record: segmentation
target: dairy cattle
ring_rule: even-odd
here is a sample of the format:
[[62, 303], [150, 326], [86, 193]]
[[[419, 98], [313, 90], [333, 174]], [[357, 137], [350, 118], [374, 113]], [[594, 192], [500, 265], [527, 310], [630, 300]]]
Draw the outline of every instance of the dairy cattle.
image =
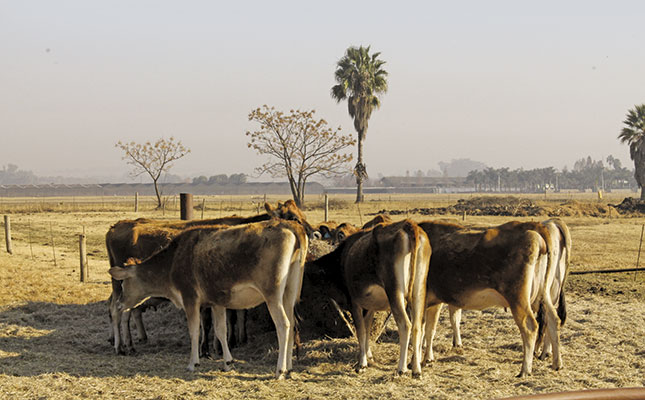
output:
[[[357, 372], [367, 367], [371, 353], [369, 341], [369, 330], [375, 311], [390, 309], [395, 319], [399, 333], [400, 354], [398, 373], [407, 372], [407, 353], [411, 335], [412, 337], [412, 371], [415, 376], [421, 375], [421, 333], [424, 305], [427, 269], [431, 251], [427, 236], [413, 221], [404, 220], [393, 224], [378, 224], [372, 229], [357, 232], [345, 239], [334, 251], [312, 262], [308, 268], [318, 269], [312, 273], [318, 276], [319, 284], [327, 284], [334, 285], [338, 292], [344, 294], [353, 318], [360, 350]], [[411, 308], [411, 318], [406, 314], [406, 304]]]
[[[308, 235], [313, 235], [314, 231], [307, 221], [305, 216], [291, 199], [274, 207], [267, 203], [265, 207], [267, 213], [249, 217], [232, 216], [214, 219], [185, 221], [154, 220], [142, 218], [135, 220], [122, 220], [112, 226], [106, 235], [106, 244], [110, 266], [123, 266], [126, 261], [131, 258], [141, 260], [146, 258], [166, 245], [177, 235], [184, 230], [192, 227], [201, 226], [223, 225], [230, 226], [269, 220], [271, 218], [276, 218], [296, 221], [304, 227]], [[134, 348], [129, 327], [130, 312], [121, 313], [116, 311], [116, 301], [119, 297], [121, 292], [121, 282], [112, 278], [112, 293], [108, 301], [111, 328], [110, 333], [110, 338], [117, 354], [124, 353], [132, 353]], [[143, 341], [148, 340], [141, 314], [146, 307], [158, 305], [163, 300], [157, 299], [151, 299], [140, 306], [132, 310], [139, 339]], [[246, 342], [245, 311], [236, 312], [236, 324], [230, 327], [236, 332], [232, 337], [237, 343]], [[204, 340], [203, 353], [208, 354], [208, 343]], [[206, 337], [209, 324], [206, 324]]]
[[294, 306], [300, 295], [308, 238], [302, 225], [291, 221], [272, 220], [220, 229], [216, 227], [199, 227], [186, 230], [173, 239], [167, 247], [140, 263], [123, 268], [115, 266], [109, 270], [112, 277], [122, 282], [122, 291], [117, 303], [120, 310], [130, 310], [150, 297], [166, 298], [185, 311], [191, 342], [191, 353], [188, 369], [192, 371], [199, 362], [198, 342], [200, 321], [199, 312], [201, 306], [212, 306], [216, 335], [223, 348], [225, 369], [229, 369], [233, 360], [226, 341], [226, 308], [239, 309], [251, 308], [266, 302], [277, 332], [279, 347], [276, 376], [281, 379], [292, 367], [292, 354], [294, 334]]
[[[129, 259], [142, 260], [160, 250], [169, 243], [174, 237], [187, 228], [198, 226], [227, 225], [233, 225], [256, 222], [270, 219], [271, 215], [265, 214], [247, 218], [235, 216], [214, 219], [187, 221], [178, 221], [156, 220], [141, 218], [134, 220], [122, 220], [113, 225], [106, 234], [106, 245], [110, 267], [123, 266]], [[158, 299], [150, 299], [130, 312], [120, 313], [115, 312], [116, 302], [120, 295], [122, 290], [120, 281], [112, 279], [112, 292], [108, 300], [108, 305], [111, 325], [110, 338], [117, 354], [132, 353], [134, 349], [129, 324], [130, 317], [132, 314], [137, 330], [137, 334], [140, 341], [147, 342], [147, 335], [142, 318], [142, 312], [149, 307], [154, 307], [166, 300]], [[237, 339], [243, 340], [243, 336]]]
[[430, 260], [427, 279], [426, 312], [426, 349], [424, 361], [428, 362], [434, 359], [432, 344], [441, 305], [445, 303], [459, 309], [482, 309], [495, 306], [509, 308], [520, 331], [523, 344], [523, 360], [519, 377], [531, 374], [533, 356], [538, 330], [538, 325], [535, 315], [544, 299], [544, 286], [542, 282], [548, 265], [546, 242], [540, 234], [531, 229], [495, 228], [480, 230], [470, 230], [456, 224], [429, 221], [418, 223], [427, 235], [432, 246], [432, 255]]

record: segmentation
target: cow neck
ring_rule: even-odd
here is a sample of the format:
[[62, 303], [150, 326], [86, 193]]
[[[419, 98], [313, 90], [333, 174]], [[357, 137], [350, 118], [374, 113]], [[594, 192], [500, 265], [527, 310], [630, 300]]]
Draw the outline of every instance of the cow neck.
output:
[[178, 246], [178, 241], [173, 239], [170, 244], [149, 257], [141, 263], [137, 265], [136, 275], [151, 288], [157, 290], [166, 287], [169, 277], [174, 255]]

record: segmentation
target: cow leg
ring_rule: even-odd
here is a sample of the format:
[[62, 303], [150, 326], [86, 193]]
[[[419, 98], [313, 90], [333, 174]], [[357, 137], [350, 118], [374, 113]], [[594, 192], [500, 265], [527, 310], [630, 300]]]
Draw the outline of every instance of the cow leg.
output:
[[363, 308], [356, 304], [352, 304], [352, 317], [354, 321], [359, 347], [359, 360], [357, 365], [355, 369], [357, 373], [361, 372], [368, 366], [367, 355], [367, 342], [368, 332], [366, 331], [364, 314], [363, 313]]
[[404, 298], [402, 291], [398, 291], [392, 295], [388, 294], [388, 298], [392, 299], [390, 303], [391, 310], [396, 322], [399, 334], [400, 356], [398, 371], [400, 375], [405, 373], [408, 371], [407, 364], [408, 346], [410, 341], [411, 329], [412, 325], [406, 311]]
[[121, 319], [122, 346], [124, 349], [124, 353], [129, 355], [134, 354], [135, 350], [133, 345], [131, 333], [130, 328], [130, 319], [132, 312], [139, 311], [135, 309], [130, 310], [122, 312]]
[[427, 308], [425, 316], [425, 340], [426, 346], [424, 355], [423, 359], [423, 363], [426, 365], [435, 360], [433, 349], [433, 342], [440, 314], [443, 304], [439, 303], [441, 304], [434, 305]]
[[184, 309], [186, 316], [190, 339], [191, 345], [191, 351], [190, 360], [186, 370], [194, 371], [195, 366], [199, 365], [199, 345], [200, 323], [200, 305], [193, 301], [188, 301], [184, 297]]
[[512, 315], [520, 331], [523, 343], [524, 356], [521, 371], [517, 377], [525, 377], [531, 374], [534, 348], [537, 336], [537, 332], [538, 328], [536, 320], [531, 309], [528, 304], [528, 301], [523, 301], [521, 300], [517, 302], [510, 302]]
[[462, 343], [460, 331], [460, 326], [462, 311], [462, 309], [454, 306], [449, 306], [450, 321], [453, 332], [453, 347], [462, 347]]
[[224, 363], [224, 371], [229, 371], [232, 369], [233, 359], [228, 345], [227, 334], [227, 314], [228, 310], [226, 308], [219, 306], [215, 306], [211, 308], [212, 319], [214, 327], [215, 335], [221, 346]]
[[[421, 369], [421, 362], [422, 354], [421, 356], [422, 338], [422, 329], [425, 301], [425, 289], [421, 295], [415, 295], [412, 300], [411, 314], [412, 324], [412, 333], [411, 337], [412, 345], [412, 373], [413, 377], [420, 377], [422, 372]], [[425, 282], [421, 282], [425, 287]]]
[[289, 319], [285, 311], [285, 307], [282, 303], [282, 298], [272, 299], [267, 301], [267, 306], [275, 326], [279, 347], [279, 352], [276, 371], [276, 379], [283, 379], [288, 371], [287, 368], [287, 345], [289, 338], [289, 329], [291, 328]]
[[146, 343], [148, 339], [144, 324], [143, 323], [142, 314], [144, 313], [140, 310], [135, 308], [132, 312], [132, 316], [134, 317], [135, 327], [136, 325], [138, 341], [142, 343]]
[[547, 295], [544, 301], [546, 322], [546, 331], [547, 340], [544, 341], [544, 350], [547, 350], [547, 343], [553, 350], [553, 362], [552, 366], [554, 370], [558, 370], [562, 368], [562, 362], [560, 352], [559, 334], [560, 320], [557, 314], [557, 312], [548, 295]]
[[235, 340], [238, 346], [247, 343], [246, 319], [247, 311], [248, 310], [243, 309], [239, 310], [236, 310], [235, 314], [236, 314]]
[[374, 318], [375, 312], [371, 310], [367, 310], [364, 317], [364, 321], [366, 328], [367, 333], [366, 338], [366, 356], [368, 360], [373, 359], [373, 355], [371, 349], [370, 337]]
[[210, 343], [209, 338], [211, 329], [214, 324], [214, 322], [211, 309], [207, 307], [202, 307], [200, 310], [200, 317], [201, 322], [200, 327], [201, 327], [200, 332], [201, 332], [200, 339], [200, 357], [211, 359], [212, 355], [210, 351]]
[[112, 330], [113, 340], [114, 338], [113, 344], [115, 351], [116, 355], [122, 354], [120, 328], [122, 316], [117, 300], [111, 295], [109, 308], [110, 312], [110, 319]]

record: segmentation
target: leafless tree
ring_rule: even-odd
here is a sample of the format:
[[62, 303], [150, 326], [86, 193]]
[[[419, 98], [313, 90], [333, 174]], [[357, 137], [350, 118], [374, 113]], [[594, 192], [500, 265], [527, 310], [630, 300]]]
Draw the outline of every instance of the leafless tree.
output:
[[265, 105], [250, 112], [248, 117], [250, 121], [258, 122], [260, 129], [253, 132], [245, 132], [250, 139], [248, 147], [253, 149], [259, 154], [269, 156], [269, 161], [255, 169], [259, 174], [268, 173], [275, 177], [286, 176], [288, 180], [294, 200], [298, 206], [302, 206], [304, 199], [306, 181], [312, 176], [318, 174], [327, 177], [333, 177], [349, 172], [348, 162], [352, 159], [351, 153], [345, 154], [339, 153], [344, 149], [354, 145], [355, 141], [351, 135], [340, 135], [341, 128], [332, 129], [324, 119], [314, 120], [315, 110], [308, 111], [290, 110], [288, 114]]
[[131, 175], [134, 177], [146, 173], [152, 178], [158, 203], [158, 208], [161, 208], [161, 194], [158, 187], [158, 182], [163, 172], [170, 170], [173, 165], [172, 163], [190, 153], [190, 150], [184, 147], [180, 141], [176, 141], [172, 136], [168, 140], [161, 138], [154, 143], [148, 142], [142, 144], [133, 142], [127, 143], [119, 142], [114, 145], [124, 151], [123, 159], [130, 165], [134, 167]]

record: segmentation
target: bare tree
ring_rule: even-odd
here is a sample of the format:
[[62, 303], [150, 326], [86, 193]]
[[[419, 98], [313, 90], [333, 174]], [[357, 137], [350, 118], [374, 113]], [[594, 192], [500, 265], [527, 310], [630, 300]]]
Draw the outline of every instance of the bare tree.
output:
[[133, 142], [127, 143], [118, 142], [115, 146], [123, 150], [125, 154], [123, 158], [128, 164], [133, 166], [134, 168], [131, 174], [134, 177], [146, 173], [152, 178], [158, 203], [158, 208], [161, 208], [161, 194], [158, 187], [158, 182], [163, 172], [167, 172], [173, 166], [172, 162], [181, 158], [190, 153], [190, 150], [184, 147], [180, 141], [175, 141], [172, 136], [167, 140], [163, 138], [158, 139], [155, 143], [147, 142], [143, 144]]
[[355, 144], [355, 140], [349, 135], [345, 136], [340, 134], [341, 128], [333, 129], [329, 127], [324, 119], [314, 120], [315, 110], [308, 111], [292, 110], [287, 114], [265, 105], [250, 112], [248, 120], [260, 123], [260, 130], [245, 133], [250, 139], [248, 147], [254, 149], [258, 154], [270, 156], [270, 160], [255, 170], [261, 174], [266, 172], [275, 177], [286, 176], [288, 180], [294, 200], [298, 206], [302, 206], [304, 199], [306, 180], [317, 173], [326, 177], [334, 177], [348, 172], [349, 168], [347, 164], [352, 158], [351, 154], [339, 154], [340, 151]]

